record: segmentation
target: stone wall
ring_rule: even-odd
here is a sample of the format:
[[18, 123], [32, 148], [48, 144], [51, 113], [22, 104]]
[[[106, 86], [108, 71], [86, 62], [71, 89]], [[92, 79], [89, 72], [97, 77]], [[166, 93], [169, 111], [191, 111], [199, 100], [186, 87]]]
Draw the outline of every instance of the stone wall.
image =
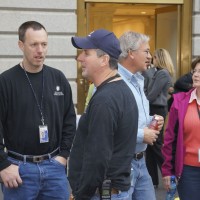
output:
[[[59, 69], [64, 72], [64, 73], [70, 82], [72, 88], [74, 104], [77, 104], [77, 86], [76, 82], [77, 74], [77, 65], [74, 58], [76, 55], [76, 49], [71, 46], [70, 37], [75, 35], [77, 31], [77, 15], [76, 17], [77, 4], [77, 0], [40, 0], [36, 1], [32, 0], [0, 0], [0, 69], [0, 73], [20, 62], [22, 58], [22, 54], [17, 45], [18, 39], [17, 31], [19, 26], [24, 22], [30, 20], [35, 20], [41, 22], [47, 29], [49, 36], [49, 47], [47, 57], [45, 62], [46, 64]], [[200, 0], [193, 0], [193, 13], [192, 18], [193, 22], [192, 27], [193, 36], [192, 39], [192, 57], [200, 56]]]
[[74, 58], [76, 55], [76, 49], [72, 47], [70, 40], [72, 35], [73, 37], [77, 31], [77, 18], [76, 14], [77, 4], [76, 0], [37, 0], [39, 1], [31, 0], [0, 0], [0, 73], [9, 68], [17, 64], [22, 60], [22, 53], [18, 47], [18, 37], [17, 32], [18, 28], [23, 22], [31, 20], [37, 21], [43, 24], [48, 32], [49, 38], [49, 44], [47, 57], [44, 64], [46, 64], [59, 69], [64, 73], [70, 82], [72, 89], [73, 94], [73, 98], [75, 105], [77, 102], [77, 86], [76, 81], [77, 73], [76, 62]]
[[192, 22], [193, 20], [192, 29], [193, 36], [192, 43], [192, 55], [193, 57], [200, 56], [200, 0], [193, 0], [193, 11]]

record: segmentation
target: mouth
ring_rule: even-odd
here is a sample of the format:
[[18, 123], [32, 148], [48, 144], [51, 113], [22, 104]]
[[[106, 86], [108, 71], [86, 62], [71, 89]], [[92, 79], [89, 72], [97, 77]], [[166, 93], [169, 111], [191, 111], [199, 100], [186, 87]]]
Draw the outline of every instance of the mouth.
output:
[[85, 69], [85, 67], [83, 66], [81, 66], [83, 72]]
[[193, 80], [193, 84], [196, 83], [200, 83], [200, 80]]
[[85, 68], [85, 66], [83, 62], [80, 62], [81, 68]]
[[36, 56], [35, 59], [38, 60], [43, 60], [44, 59], [43, 56]]

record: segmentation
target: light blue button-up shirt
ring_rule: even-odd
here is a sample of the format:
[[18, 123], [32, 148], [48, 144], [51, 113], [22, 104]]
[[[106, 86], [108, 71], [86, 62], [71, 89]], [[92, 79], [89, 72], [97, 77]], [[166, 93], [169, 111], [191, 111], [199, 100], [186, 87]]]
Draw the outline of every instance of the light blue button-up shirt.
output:
[[149, 102], [146, 97], [144, 91], [144, 77], [138, 72], [134, 74], [133, 74], [125, 68], [122, 65], [118, 64], [118, 72], [129, 87], [131, 90], [136, 100], [139, 112], [138, 126], [137, 141], [135, 152], [136, 153], [138, 153], [146, 150], [147, 144], [143, 143], [144, 135], [144, 127], [147, 127], [152, 117], [149, 116]]

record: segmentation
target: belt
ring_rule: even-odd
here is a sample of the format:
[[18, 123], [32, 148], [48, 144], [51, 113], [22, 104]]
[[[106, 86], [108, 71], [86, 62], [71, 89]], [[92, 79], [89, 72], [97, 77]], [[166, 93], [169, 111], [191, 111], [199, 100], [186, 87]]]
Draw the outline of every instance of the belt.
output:
[[8, 151], [8, 156], [15, 159], [23, 161], [27, 162], [25, 161], [36, 163], [43, 162], [41, 161], [47, 160], [53, 157], [54, 157], [59, 154], [60, 150], [59, 152], [59, 148], [58, 148], [52, 152], [48, 154], [38, 155], [34, 156], [32, 155], [26, 155], [18, 154], [14, 152], [10, 151]]
[[113, 188], [111, 190], [111, 194], [120, 194], [122, 192], [120, 190]]
[[139, 159], [143, 158], [144, 154], [144, 150], [143, 152], [135, 153], [133, 157], [135, 160], [141, 160]]
[[[114, 194], [120, 194], [121, 192], [122, 191], [114, 188], [111, 188], [111, 195]], [[96, 195], [97, 193], [99, 196], [100, 193], [98, 188], [96, 191]]]

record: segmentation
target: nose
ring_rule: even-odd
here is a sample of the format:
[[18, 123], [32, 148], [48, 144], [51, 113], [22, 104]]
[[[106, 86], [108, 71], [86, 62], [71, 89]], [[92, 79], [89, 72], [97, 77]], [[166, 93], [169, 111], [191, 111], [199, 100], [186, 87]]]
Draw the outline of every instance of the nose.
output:
[[83, 50], [76, 58], [77, 61], [81, 62], [83, 59]]
[[147, 55], [148, 59], [152, 59], [151, 53], [149, 51]]
[[39, 52], [43, 52], [44, 48], [42, 45], [38, 45], [37, 48], [38, 53]]

